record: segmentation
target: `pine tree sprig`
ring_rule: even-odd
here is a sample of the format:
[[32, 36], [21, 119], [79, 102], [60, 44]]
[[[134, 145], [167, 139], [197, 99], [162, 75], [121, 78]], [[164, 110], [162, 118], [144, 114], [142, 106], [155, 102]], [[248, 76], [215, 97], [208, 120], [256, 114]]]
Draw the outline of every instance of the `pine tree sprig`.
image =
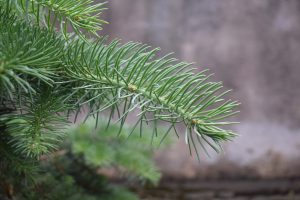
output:
[[[107, 109], [118, 107], [123, 104], [123, 110], [120, 115], [118, 122], [124, 123], [129, 112], [139, 109], [140, 122], [165, 121], [171, 123], [171, 128], [175, 128], [174, 124], [181, 122], [185, 124], [187, 130], [191, 129], [193, 131], [186, 131], [186, 143], [191, 142], [187, 139], [191, 133], [198, 135], [200, 139], [210, 144], [206, 137], [217, 143], [223, 140], [229, 140], [236, 135], [232, 132], [222, 128], [223, 126], [231, 124], [235, 122], [222, 121], [223, 117], [227, 117], [236, 114], [235, 109], [240, 103], [231, 100], [224, 102], [223, 96], [229, 91], [221, 92], [222, 84], [218, 82], [209, 82], [205, 70], [198, 73], [191, 71], [190, 64], [182, 62], [176, 62], [176, 59], [166, 56], [159, 59], [154, 56], [158, 49], [152, 50], [147, 46], [132, 42], [122, 45], [118, 41], [114, 41], [106, 45], [103, 39], [97, 44], [91, 46], [78, 41], [69, 49], [64, 63], [67, 76], [73, 80], [77, 80], [74, 90], [81, 94], [79, 89], [84, 89], [86, 95], [82, 98], [81, 105], [87, 104], [90, 109], [90, 114], [97, 114]], [[146, 116], [152, 113], [152, 118], [148, 120]]]
[[22, 107], [17, 110], [13, 113], [7, 114], [0, 117], [0, 124], [4, 124], [6, 128], [6, 133], [11, 137], [8, 143], [15, 149], [15, 153], [22, 155], [26, 157], [37, 158], [42, 155], [50, 152], [56, 149], [62, 140], [65, 133], [65, 128], [67, 124], [66, 117], [59, 113], [66, 111], [67, 107], [60, 102], [62, 102], [61, 97], [46, 86], [43, 90], [38, 92], [34, 99], [28, 99], [22, 100]]
[[1, 90], [5, 89], [12, 98], [14, 92], [19, 88], [27, 93], [29, 92], [34, 93], [36, 89], [32, 85], [32, 79], [39, 80], [53, 86], [53, 78], [58, 67], [61, 63], [62, 53], [64, 46], [61, 39], [57, 38], [54, 33], [43, 28], [29, 26], [24, 22], [19, 22], [14, 15], [7, 14], [5, 10], [0, 10], [0, 78]]
[[[95, 41], [90, 40], [89, 42], [79, 39], [64, 39], [58, 34], [54, 33], [52, 29], [37, 26], [28, 21], [17, 21], [15, 17], [6, 10], [0, 12], [0, 25], [5, 28], [0, 30], [0, 79], [2, 93], [8, 93], [12, 98], [16, 94], [24, 92], [30, 94], [27, 98], [33, 103], [32, 93], [40, 89], [42, 81], [46, 83], [51, 87], [58, 89], [62, 102], [68, 105], [72, 104], [71, 111], [77, 110], [76, 116], [82, 107], [90, 109], [86, 119], [91, 115], [98, 118], [99, 114], [106, 110], [110, 110], [109, 122], [117, 111], [121, 131], [129, 113], [139, 110], [134, 128], [139, 127], [141, 136], [143, 124], [154, 123], [153, 135], [157, 134], [156, 126], [159, 120], [170, 124], [164, 137], [168, 135], [171, 129], [177, 131], [178, 124], [182, 123], [186, 126], [185, 141], [190, 146], [196, 147], [195, 142], [201, 141], [210, 145], [213, 149], [218, 150], [220, 141], [230, 140], [235, 134], [224, 127], [234, 123], [225, 119], [238, 113], [234, 110], [240, 103], [230, 100], [225, 101], [224, 97], [229, 91], [222, 92], [222, 82], [211, 82], [205, 70], [198, 72], [188, 63], [180, 62], [169, 55], [160, 58], [156, 55], [158, 50], [143, 44], [132, 42], [122, 44], [117, 40], [108, 43], [105, 37]], [[18, 5], [28, 13], [36, 11], [36, 4], [40, 6], [51, 3], [52, 7], [54, 1], [47, 1], [37, 0], [35, 1], [17, 1]], [[85, 5], [88, 9], [88, 4], [79, 4], [72, 9], [67, 6], [73, 5], [73, 1], [68, 3], [57, 0], [74, 14], [76, 9], [83, 10], [78, 7]], [[61, 112], [67, 112], [66, 106], [62, 108]], [[23, 98], [16, 98], [21, 105]], [[24, 126], [29, 126], [35, 120], [34, 120]]]
[[[38, 25], [47, 27], [48, 29], [53, 30], [59, 28], [67, 40], [72, 33], [76, 33], [78, 36], [87, 41], [85, 37], [86, 33], [90, 33], [95, 36], [98, 36], [97, 31], [102, 30], [102, 25], [107, 23], [106, 21], [99, 18], [102, 11], [106, 10], [105, 6], [106, 2], [97, 3], [93, 0], [26, 0], [17, 0], [13, 2], [9, 0], [9, 4], [16, 10], [18, 14], [30, 21], [35, 21]], [[7, 0], [1, 0], [5, 2]]]

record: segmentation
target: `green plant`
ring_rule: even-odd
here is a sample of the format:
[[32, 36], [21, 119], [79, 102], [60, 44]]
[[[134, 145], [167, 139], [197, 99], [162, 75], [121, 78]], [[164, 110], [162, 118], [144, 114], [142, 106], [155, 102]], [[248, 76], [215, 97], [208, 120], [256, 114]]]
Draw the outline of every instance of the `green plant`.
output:
[[[46, 199], [53, 200], [57, 199], [88, 200], [138, 200], [137, 196], [125, 189], [115, 184], [111, 183], [104, 173], [99, 172], [99, 170], [114, 170], [114, 174], [118, 174], [118, 178], [130, 182], [157, 184], [161, 175], [156, 168], [152, 159], [153, 153], [151, 146], [149, 146], [149, 135], [141, 138], [136, 131], [132, 135], [130, 141], [128, 138], [130, 131], [126, 126], [122, 131], [119, 137], [117, 136], [119, 125], [113, 125], [106, 129], [102, 120], [99, 128], [95, 129], [92, 121], [71, 128], [68, 132], [69, 137], [60, 150], [41, 159], [39, 167], [40, 172], [35, 177], [35, 182], [28, 184], [17, 193], [17, 199], [24, 199], [33, 200]], [[153, 144], [157, 144], [159, 138], [155, 138]]]
[[0, 0], [0, 143], [0, 175], [2, 187], [8, 197], [12, 195], [12, 187], [22, 183], [18, 180], [10, 180], [17, 176], [23, 177], [25, 182], [35, 172], [34, 168], [40, 156], [55, 150], [63, 139], [66, 125], [68, 125], [71, 117], [84, 113], [87, 118], [91, 116], [96, 118], [96, 127], [99, 120], [99, 113], [106, 113], [108, 123], [117, 118], [120, 133], [127, 118], [133, 110], [139, 111], [134, 124], [133, 130], [146, 124], [153, 124], [152, 135], [157, 136], [157, 126], [160, 121], [168, 122], [169, 127], [163, 137], [167, 136], [172, 129], [177, 133], [177, 125], [181, 123], [186, 126], [185, 139], [190, 149], [194, 148], [198, 157], [197, 148], [201, 147], [205, 149], [203, 142], [207, 143], [218, 152], [221, 141], [231, 139], [235, 134], [223, 127], [232, 123], [224, 119], [237, 113], [235, 109], [238, 104], [236, 101], [224, 100], [223, 96], [229, 91], [221, 92], [222, 84], [218, 82], [209, 82], [205, 70], [198, 73], [187, 63], [178, 61], [169, 55], [160, 58], [155, 54], [158, 50], [142, 44], [131, 42], [122, 45], [118, 39], [108, 43], [106, 37], [99, 36], [98, 32], [105, 21], [99, 19], [99, 15], [104, 9], [104, 3], [96, 3], [92, 0]]
[[[94, 121], [88, 121], [88, 123], [82, 124], [74, 128], [69, 132], [71, 151], [73, 154], [82, 155], [85, 163], [90, 166], [96, 166], [109, 167], [116, 166], [119, 172], [126, 168], [125, 172], [133, 173], [135, 177], [150, 181], [155, 184], [159, 181], [160, 175], [151, 158], [153, 153], [152, 146], [158, 146], [161, 139], [160, 137], [151, 138], [151, 132], [146, 130], [144, 135], [142, 138], [135, 130], [132, 134], [129, 127], [124, 127], [119, 137], [115, 134], [119, 132], [119, 126], [113, 125], [107, 128], [104, 125], [96, 129], [93, 127]], [[161, 127], [159, 132], [162, 132]], [[149, 140], [152, 143], [150, 146]], [[105, 121], [103, 118], [102, 122]]]

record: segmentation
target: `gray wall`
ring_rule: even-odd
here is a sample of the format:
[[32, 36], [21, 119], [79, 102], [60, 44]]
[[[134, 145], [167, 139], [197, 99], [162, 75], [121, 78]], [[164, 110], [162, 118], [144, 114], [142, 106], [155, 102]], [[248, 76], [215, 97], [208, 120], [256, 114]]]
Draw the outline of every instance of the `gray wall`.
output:
[[[111, 24], [106, 26], [104, 34], [120, 38], [124, 41], [134, 40], [144, 42], [162, 48], [162, 53], [175, 52], [176, 57], [192, 62], [196, 62], [199, 69], [210, 68], [215, 75], [214, 80], [223, 80], [226, 87], [235, 89], [232, 95], [234, 99], [239, 99], [242, 103], [239, 119], [242, 123], [234, 128], [242, 135], [233, 143], [225, 144], [226, 155], [220, 155], [206, 161], [211, 165], [215, 163], [231, 163], [230, 166], [234, 165], [252, 167], [256, 174], [276, 174], [284, 176], [286, 171], [293, 171], [288, 165], [289, 159], [294, 160], [300, 155], [300, 88], [300, 0], [294, 0], [110, 0], [106, 18]], [[179, 167], [173, 171], [183, 169], [193, 177], [199, 169], [198, 165], [194, 163], [194, 159], [189, 158], [186, 151], [180, 154], [176, 148], [178, 147], [185, 149], [184, 144], [178, 143], [174, 151], [170, 151], [157, 157], [162, 166], [166, 166], [172, 169], [172, 165]], [[281, 168], [273, 170], [274, 158], [278, 164], [283, 163]], [[271, 168], [268, 173], [262, 170]]]

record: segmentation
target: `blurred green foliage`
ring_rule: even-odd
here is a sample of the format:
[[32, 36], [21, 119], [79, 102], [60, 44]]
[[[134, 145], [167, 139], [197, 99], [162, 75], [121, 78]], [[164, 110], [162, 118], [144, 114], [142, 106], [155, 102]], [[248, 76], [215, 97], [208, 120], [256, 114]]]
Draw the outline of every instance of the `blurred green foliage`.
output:
[[[160, 178], [160, 174], [156, 168], [152, 159], [153, 153], [152, 147], [158, 147], [161, 138], [152, 135], [150, 131], [144, 130], [144, 133], [142, 137], [135, 131], [131, 133], [131, 129], [127, 127], [123, 127], [122, 133], [118, 134], [119, 126], [115, 125], [112, 125], [108, 127], [104, 126], [100, 126], [98, 129], [94, 129], [94, 121], [90, 121], [71, 129], [69, 134], [71, 150], [73, 154], [82, 156], [86, 164], [95, 167], [99, 166], [106, 167], [116, 166], [120, 171], [127, 172], [128, 175], [134, 176], [142, 180], [148, 180], [156, 184]], [[164, 140], [164, 145], [166, 145], [170, 139]]]
[[[41, 158], [39, 172], [33, 177], [35, 181], [22, 184], [21, 190], [17, 192], [17, 199], [34, 200], [44, 199], [49, 200], [135, 200], [139, 198], [133, 193], [119, 185], [110, 182], [110, 178], [116, 178], [121, 180], [126, 183], [132, 183], [156, 185], [160, 180], [161, 174], [155, 166], [153, 159], [154, 152], [153, 147], [159, 145], [161, 138], [152, 135], [146, 130], [142, 138], [137, 132], [130, 132], [131, 129], [125, 126], [119, 134], [119, 125], [111, 125], [107, 127], [105, 120], [102, 119], [98, 129], [94, 127], [95, 122], [90, 120], [83, 124], [74, 126], [69, 129], [69, 136], [67, 140], [58, 151]], [[113, 177], [107, 177], [105, 173], [100, 172], [104, 170], [114, 170]], [[169, 143], [170, 139], [164, 141], [164, 145]]]

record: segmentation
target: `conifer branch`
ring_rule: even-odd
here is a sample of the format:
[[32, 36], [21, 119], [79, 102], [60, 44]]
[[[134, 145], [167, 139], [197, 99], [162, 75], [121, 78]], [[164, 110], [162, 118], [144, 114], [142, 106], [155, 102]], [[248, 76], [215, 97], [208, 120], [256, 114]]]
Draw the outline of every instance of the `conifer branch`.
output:
[[[156, 58], [157, 49], [152, 50], [148, 50], [150, 47], [136, 43], [129, 43], [122, 45], [116, 40], [106, 45], [104, 39], [97, 44], [91, 46], [79, 41], [69, 48], [66, 58], [65, 66], [66, 76], [71, 78], [77, 85], [73, 89], [79, 93], [83, 88], [87, 93], [86, 97], [80, 102], [81, 105], [88, 104], [90, 109], [90, 114], [97, 114], [107, 109], [117, 107], [123, 104], [123, 110], [119, 116], [121, 123], [124, 123], [129, 112], [138, 109], [140, 110], [140, 123], [154, 121], [166, 121], [171, 123], [171, 128], [176, 129], [175, 124], [180, 122], [184, 123], [187, 128], [186, 135], [186, 143], [194, 142], [193, 138], [190, 134], [196, 134], [199, 140], [203, 140], [217, 149], [214, 145], [210, 143], [208, 138], [217, 143], [223, 140], [229, 140], [236, 135], [232, 132], [221, 127], [232, 124], [234, 122], [222, 121], [223, 118], [236, 114], [235, 109], [238, 104], [236, 101], [224, 101], [223, 96], [229, 91], [221, 92], [222, 84], [220, 83], [207, 81], [209, 76], [205, 75], [205, 70], [199, 73], [192, 72], [189, 63], [178, 62], [173, 58], [166, 56], [162, 58]], [[151, 113], [153, 118], [148, 120], [146, 116]]]
[[[189, 147], [197, 150], [196, 141], [204, 148], [203, 142], [208, 144], [218, 152], [220, 141], [229, 140], [236, 135], [224, 127], [233, 123], [225, 119], [237, 113], [235, 110], [239, 103], [235, 101], [223, 99], [229, 91], [222, 92], [222, 83], [209, 81], [210, 75], [206, 75], [206, 70], [196, 73], [189, 63], [181, 62], [169, 55], [160, 58], [156, 55], [158, 50], [142, 44], [131, 42], [123, 44], [116, 40], [108, 44], [104, 37], [96, 41], [87, 41], [76, 39], [70, 39], [66, 40], [48, 28], [34, 25], [27, 21], [19, 21], [12, 15], [0, 10], [0, 74], [1, 92], [10, 96], [20, 95], [16, 99], [20, 104], [35, 105], [35, 97], [31, 94], [41, 90], [44, 82], [57, 91], [63, 105], [59, 112], [66, 112], [75, 110], [79, 111], [82, 106], [88, 106], [90, 110], [88, 116], [93, 115], [97, 117], [105, 110], [110, 110], [109, 123], [117, 111], [120, 124], [120, 132], [130, 112], [139, 110], [134, 128], [140, 127], [140, 132], [142, 132], [143, 123], [154, 123], [153, 135], [157, 134], [157, 125], [158, 121], [168, 122], [170, 125], [163, 139], [173, 130], [177, 133], [177, 124], [182, 123], [186, 126], [185, 140]], [[10, 122], [14, 126], [31, 131], [33, 135], [38, 135], [45, 130], [50, 133], [44, 126], [34, 127], [37, 114], [34, 106], [25, 107], [18, 106], [25, 114], [18, 116], [19, 120]], [[56, 9], [69, 9], [73, 16], [84, 8], [79, 7], [84, 5], [89, 9], [83, 12], [91, 14], [95, 11], [86, 4], [80, 4], [71, 9], [72, 2], [56, 0], [63, 5]], [[58, 123], [62, 119], [56, 120], [57, 110], [48, 105], [49, 110], [45, 109], [46, 115], [40, 116], [39, 123], [45, 116], [52, 116], [48, 122]], [[41, 6], [45, 4], [54, 5], [53, 1], [32, 0], [32, 10], [36, 10], [35, 5]], [[38, 148], [37, 152], [33, 152], [26, 146], [29, 155], [36, 155], [40, 152], [46, 152], [48, 148]], [[86, 20], [91, 19], [86, 15]], [[45, 106], [46, 102], [39, 105]], [[54, 12], [58, 11], [53, 8]], [[21, 141], [27, 143], [31, 142]]]
[[8, 143], [12, 146], [16, 153], [28, 157], [38, 158], [39, 156], [47, 153], [57, 148], [64, 134], [64, 129], [67, 124], [66, 118], [59, 113], [65, 111], [66, 106], [61, 103], [62, 101], [59, 94], [57, 94], [47, 87], [44, 87], [42, 91], [39, 91], [34, 100], [28, 99], [23, 100], [22, 107], [13, 113], [7, 114], [0, 117], [0, 125], [3, 124], [6, 128], [6, 132], [11, 138]]
[[[97, 36], [97, 31], [102, 30], [102, 25], [107, 23], [106, 21], [99, 18], [102, 11], [106, 9], [105, 6], [106, 2], [100, 3], [95, 3], [94, 0], [17, 0], [13, 1], [1, 0], [4, 2], [9, 2], [14, 9], [21, 15], [26, 18], [36, 22], [38, 24], [46, 27], [51, 30], [53, 30], [59, 27], [65, 37], [65, 38], [69, 38], [70, 34], [75, 32], [78, 36], [85, 40], [86, 40], [85, 35], [86, 33], [90, 33]], [[72, 30], [70, 33], [70, 29]]]
[[29, 26], [24, 22], [17, 22], [15, 15], [8, 15], [5, 11], [0, 9], [0, 78], [1, 90], [5, 89], [11, 97], [17, 91], [17, 87], [26, 92], [35, 92], [34, 86], [32, 86], [32, 79], [37, 79], [51, 85], [53, 84], [53, 77], [57, 68], [61, 61], [64, 46], [61, 39], [58, 39], [54, 33], [42, 28]]

